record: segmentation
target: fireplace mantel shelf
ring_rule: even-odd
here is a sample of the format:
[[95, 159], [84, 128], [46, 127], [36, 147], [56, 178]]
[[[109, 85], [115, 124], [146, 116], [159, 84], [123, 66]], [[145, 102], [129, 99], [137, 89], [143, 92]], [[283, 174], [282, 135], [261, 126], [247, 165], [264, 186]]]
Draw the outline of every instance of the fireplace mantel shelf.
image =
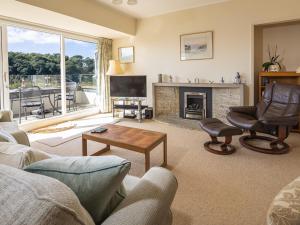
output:
[[221, 84], [223, 83], [170, 83], [164, 82], [166, 83], [153, 83], [153, 86], [162, 87], [203, 87], [220, 88], [243, 88], [245, 84], [241, 84], [227, 83]]

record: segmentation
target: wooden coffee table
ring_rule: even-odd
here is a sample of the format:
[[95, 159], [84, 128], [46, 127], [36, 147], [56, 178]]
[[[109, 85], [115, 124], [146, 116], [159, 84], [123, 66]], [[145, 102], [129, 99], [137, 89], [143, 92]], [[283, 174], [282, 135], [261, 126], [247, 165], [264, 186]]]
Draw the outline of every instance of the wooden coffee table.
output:
[[166, 167], [167, 163], [167, 134], [163, 133], [146, 130], [116, 125], [109, 124], [104, 126], [108, 129], [106, 132], [100, 134], [88, 132], [82, 134], [82, 155], [87, 157], [87, 142], [88, 140], [106, 144], [106, 147], [99, 151], [93, 154], [92, 156], [96, 156], [101, 154], [110, 150], [110, 145], [114, 146], [137, 152], [145, 154], [145, 171], [148, 171], [150, 168], [150, 151], [163, 142], [163, 162], [162, 166]]

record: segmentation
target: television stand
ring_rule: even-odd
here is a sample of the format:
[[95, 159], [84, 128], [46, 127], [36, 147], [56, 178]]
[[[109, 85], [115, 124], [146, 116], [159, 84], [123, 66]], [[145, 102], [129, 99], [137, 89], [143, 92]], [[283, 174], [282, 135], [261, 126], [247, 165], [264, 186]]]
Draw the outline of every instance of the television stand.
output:
[[[141, 122], [143, 118], [142, 118], [143, 113], [142, 113], [144, 109], [148, 108], [148, 106], [146, 105], [142, 105], [142, 99], [133, 99], [115, 98], [117, 99], [112, 99], [113, 118], [114, 116], [115, 118], [115, 111], [118, 110], [123, 110], [123, 118], [129, 118], [133, 119], [137, 118], [139, 122]], [[126, 114], [126, 110], [130, 110], [131, 112], [130, 114]]]

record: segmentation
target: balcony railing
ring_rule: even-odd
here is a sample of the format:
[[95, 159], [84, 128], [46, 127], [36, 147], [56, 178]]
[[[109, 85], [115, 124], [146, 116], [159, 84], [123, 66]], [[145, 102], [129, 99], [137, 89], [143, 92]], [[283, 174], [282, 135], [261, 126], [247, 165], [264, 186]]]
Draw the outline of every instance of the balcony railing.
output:
[[[9, 75], [10, 86], [10, 92], [11, 108], [14, 114], [15, 118], [23, 117], [24, 113], [22, 109], [20, 109], [21, 106], [19, 97], [20, 95], [19, 93], [20, 87], [28, 87], [37, 86], [41, 88], [45, 106], [46, 118], [58, 115], [61, 109], [61, 101], [56, 102], [58, 105], [55, 104], [55, 98], [61, 94], [60, 88], [61, 86], [61, 75]], [[78, 85], [75, 94], [76, 103], [67, 101], [67, 112], [89, 108], [97, 106], [97, 102], [96, 84], [97, 82], [95, 74], [66, 74], [66, 82], [74, 82]], [[28, 118], [31, 120], [39, 119], [42, 117], [37, 117], [34, 115]], [[73, 104], [77, 106], [71, 108], [69, 104]], [[39, 109], [34, 108], [30, 113]]]
[[[33, 86], [38, 86], [41, 88], [50, 87], [57, 88], [61, 86], [61, 76], [60, 74], [58, 75], [9, 75], [9, 85], [10, 89], [15, 89], [20, 87]], [[97, 82], [95, 74], [67, 74], [66, 77], [66, 82], [76, 82], [79, 88], [92, 90], [96, 90], [96, 84]]]

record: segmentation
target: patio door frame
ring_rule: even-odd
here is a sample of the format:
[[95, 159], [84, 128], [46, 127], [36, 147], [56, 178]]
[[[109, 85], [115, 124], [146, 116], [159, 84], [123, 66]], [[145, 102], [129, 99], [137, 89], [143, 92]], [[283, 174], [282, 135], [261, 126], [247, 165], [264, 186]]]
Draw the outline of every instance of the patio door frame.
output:
[[[61, 116], [57, 116], [58, 118], [62, 116], [66, 116], [70, 114], [70, 116], [74, 116], [77, 114], [83, 115], [92, 113], [90, 112], [98, 113], [99, 111], [97, 107], [85, 110], [81, 110], [77, 112], [73, 113], [67, 113], [66, 90], [66, 80], [65, 57], [65, 38], [68, 38], [82, 41], [86, 41], [90, 42], [97, 43], [98, 37], [87, 36], [80, 34], [70, 33], [66, 31], [48, 27], [46, 27], [21, 21], [5, 19], [0, 16], [0, 109], [5, 109], [10, 110], [11, 106], [9, 92], [9, 74], [8, 51], [8, 42], [7, 27], [12, 26], [21, 27], [26, 29], [30, 29], [35, 31], [46, 32], [51, 34], [55, 34], [60, 36], [60, 50], [61, 60], [60, 64], [61, 72], [61, 94], [62, 98], [61, 105]], [[56, 117], [46, 119], [50, 122], [49, 120], [57, 121]], [[40, 123], [36, 121], [28, 122], [31, 123]]]
[[5, 110], [9, 110], [10, 109], [9, 92], [9, 75], [8, 70], [7, 41], [7, 30], [5, 24], [3, 24], [0, 20], [0, 108]]

